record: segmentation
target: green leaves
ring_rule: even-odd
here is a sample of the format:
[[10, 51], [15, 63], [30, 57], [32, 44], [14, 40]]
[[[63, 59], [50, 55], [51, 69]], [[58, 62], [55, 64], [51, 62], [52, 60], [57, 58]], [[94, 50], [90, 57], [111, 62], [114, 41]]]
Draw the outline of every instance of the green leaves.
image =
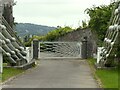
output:
[[67, 26], [65, 27], [61, 28], [63, 27], [58, 27], [57, 29], [50, 31], [47, 35], [43, 36], [33, 36], [33, 37], [29, 39], [29, 41], [24, 43], [26, 47], [27, 46], [30, 46], [32, 41], [34, 40], [32, 39], [36, 39], [35, 38], [41, 41], [53, 41], [60, 37], [61, 36], [62, 36], [72, 31], [73, 31], [73, 29]]
[[[87, 9], [84, 11], [88, 14], [89, 14], [90, 17], [89, 26], [92, 30], [94, 32], [97, 34], [99, 40], [102, 41], [103, 41], [104, 38], [108, 27], [112, 12], [114, 4], [109, 5], [107, 6], [108, 5], [104, 5], [96, 7], [95, 6], [92, 8]], [[98, 44], [100, 44], [99, 42]]]
[[50, 32], [45, 36], [45, 40], [47, 41], [51, 41], [55, 40], [61, 36], [66, 34], [67, 33], [72, 31], [73, 29], [67, 26], [63, 28], [61, 27], [56, 29]]

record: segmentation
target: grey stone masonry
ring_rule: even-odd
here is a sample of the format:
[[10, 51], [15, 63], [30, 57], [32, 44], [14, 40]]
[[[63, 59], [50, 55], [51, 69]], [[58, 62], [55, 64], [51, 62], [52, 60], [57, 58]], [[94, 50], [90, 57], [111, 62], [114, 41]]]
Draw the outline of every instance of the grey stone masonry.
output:
[[85, 36], [86, 38], [87, 36], [87, 57], [93, 57], [93, 54], [96, 53], [97, 53], [97, 44], [96, 43], [97, 39], [94, 33], [88, 28], [86, 29], [78, 29], [72, 32], [66, 34], [62, 36], [55, 40], [58, 41], [64, 41], [75, 42], [73, 41], [82, 42]]

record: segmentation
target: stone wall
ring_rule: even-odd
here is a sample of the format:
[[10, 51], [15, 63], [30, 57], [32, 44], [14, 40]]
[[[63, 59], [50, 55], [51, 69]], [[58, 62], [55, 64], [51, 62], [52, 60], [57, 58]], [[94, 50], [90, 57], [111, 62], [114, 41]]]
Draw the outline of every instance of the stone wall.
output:
[[13, 11], [13, 4], [14, 0], [3, 0], [3, 16], [10, 26], [13, 27], [14, 22]]
[[69, 33], [58, 38], [57, 41], [67, 41], [74, 42], [75, 41], [80, 42], [85, 38], [87, 38], [87, 52], [88, 56], [87, 54], [88, 57], [93, 57], [93, 54], [96, 53], [97, 53], [97, 49], [96, 38], [94, 34], [92, 33], [90, 29], [84, 29], [80, 30], [82, 29], [76, 29], [78, 30]]
[[14, 0], [2, 0], [3, 5], [4, 4], [7, 4], [12, 5], [14, 2]]

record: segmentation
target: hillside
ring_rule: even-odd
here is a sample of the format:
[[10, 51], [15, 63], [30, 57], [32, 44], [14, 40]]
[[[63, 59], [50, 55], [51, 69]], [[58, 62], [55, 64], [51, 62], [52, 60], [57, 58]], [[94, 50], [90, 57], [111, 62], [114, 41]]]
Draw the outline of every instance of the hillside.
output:
[[18, 23], [16, 26], [15, 30], [17, 31], [18, 36], [23, 37], [26, 35], [30, 34], [33, 35], [44, 35], [48, 33], [50, 31], [56, 29], [55, 27], [51, 27], [47, 26], [39, 25], [28, 23]]

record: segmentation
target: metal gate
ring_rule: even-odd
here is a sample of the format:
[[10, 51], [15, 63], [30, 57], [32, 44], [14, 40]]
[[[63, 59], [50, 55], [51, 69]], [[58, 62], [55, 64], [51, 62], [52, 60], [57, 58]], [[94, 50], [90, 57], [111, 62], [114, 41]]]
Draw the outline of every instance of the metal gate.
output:
[[43, 59], [48, 58], [46, 59], [53, 58], [81, 58], [81, 47], [82, 43], [80, 42], [39, 42], [39, 54], [38, 55], [40, 59]]

